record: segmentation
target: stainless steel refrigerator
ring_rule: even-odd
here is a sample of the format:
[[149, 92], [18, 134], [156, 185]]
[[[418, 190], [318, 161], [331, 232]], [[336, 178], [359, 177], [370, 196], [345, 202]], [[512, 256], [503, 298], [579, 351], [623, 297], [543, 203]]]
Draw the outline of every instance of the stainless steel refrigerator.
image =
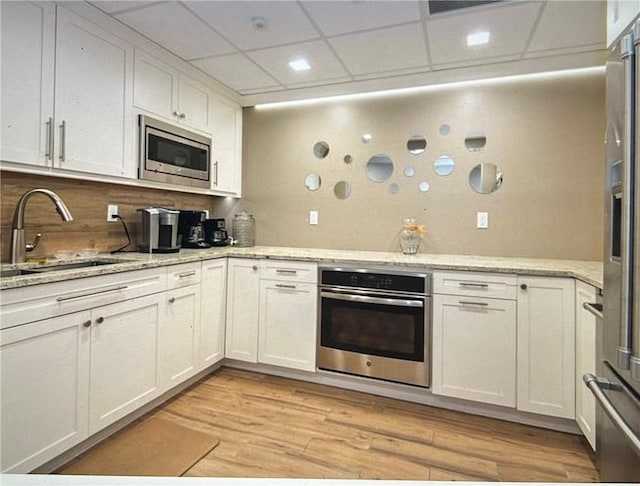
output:
[[596, 398], [598, 405], [596, 433], [596, 454], [602, 482], [640, 482], [640, 136], [640, 109], [640, 19], [630, 31], [626, 32], [612, 49], [606, 68], [606, 92], [607, 114], [605, 184], [605, 235], [603, 306], [603, 353], [602, 374], [597, 377], [585, 374], [584, 381]]

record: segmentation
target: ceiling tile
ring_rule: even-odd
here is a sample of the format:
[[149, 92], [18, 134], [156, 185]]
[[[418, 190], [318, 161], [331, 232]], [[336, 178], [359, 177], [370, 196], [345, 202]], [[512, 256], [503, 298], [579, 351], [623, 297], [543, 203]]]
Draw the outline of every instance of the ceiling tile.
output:
[[[529, 51], [538, 51], [589, 45], [593, 45], [594, 41], [600, 43], [602, 48], [605, 48], [606, 36], [606, 2], [598, 2], [570, 1], [566, 0], [561, 2], [546, 2], [543, 12], [530, 44]], [[569, 17], [574, 28], [567, 28], [566, 22]]]
[[409, 69], [428, 64], [423, 32], [421, 22], [405, 25], [335, 37], [328, 40], [349, 71], [353, 74], [363, 74], [375, 72], [386, 72], [401, 69]]
[[[431, 59], [434, 65], [462, 62], [486, 58], [491, 58], [521, 54], [525, 49], [527, 40], [532, 31], [539, 11], [542, 6], [542, 2], [517, 3], [501, 4], [497, 7], [488, 7], [469, 12], [460, 11], [455, 15], [449, 15], [441, 17], [434, 16], [429, 18], [426, 22]], [[492, 34], [489, 44], [470, 47], [466, 45], [467, 35], [476, 31], [488, 31]]]
[[[320, 37], [318, 32], [296, 2], [288, 1], [191, 1], [184, 4], [227, 39], [242, 50], [255, 49], [315, 39]], [[266, 28], [262, 30], [255, 30], [251, 20], [256, 17], [263, 17], [266, 21]]]
[[[306, 83], [316, 80], [321, 80], [342, 77], [348, 77], [348, 74], [323, 40], [318, 40], [297, 44], [247, 52], [250, 57], [266, 71], [283, 84]], [[296, 72], [288, 65], [290, 61], [304, 57], [311, 66], [309, 70]]]
[[397, 1], [393, 2], [373, 0], [366, 0], [362, 1], [303, 1], [303, 6], [311, 16], [315, 23], [325, 35], [331, 36], [365, 30], [375, 29], [399, 24], [420, 21], [420, 4], [416, 1]]
[[267, 74], [243, 54], [237, 53], [234, 54], [192, 61], [192, 64], [219, 81], [236, 90], [241, 92], [245, 90], [260, 89], [260, 88], [278, 86], [278, 82]]
[[181, 5], [175, 2], [167, 2], [115, 15], [121, 21], [184, 59], [191, 59], [229, 53], [237, 50]]

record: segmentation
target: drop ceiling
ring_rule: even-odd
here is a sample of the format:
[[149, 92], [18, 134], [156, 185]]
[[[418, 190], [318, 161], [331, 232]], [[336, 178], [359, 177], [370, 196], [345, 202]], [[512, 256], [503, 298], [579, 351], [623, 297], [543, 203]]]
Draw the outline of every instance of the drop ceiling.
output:
[[[543, 1], [506, 1], [475, 5], [468, 3], [468, 8], [431, 14], [428, 1], [381, 0], [305, 1], [237, 1], [93, 1], [94, 5], [235, 91], [245, 105], [433, 84], [508, 75], [602, 66], [606, 57], [605, 34], [606, 6], [604, 1], [563, 0]], [[485, 45], [467, 46], [467, 35], [480, 31], [490, 32], [490, 41]], [[289, 65], [290, 61], [305, 58], [311, 68], [297, 73]]]

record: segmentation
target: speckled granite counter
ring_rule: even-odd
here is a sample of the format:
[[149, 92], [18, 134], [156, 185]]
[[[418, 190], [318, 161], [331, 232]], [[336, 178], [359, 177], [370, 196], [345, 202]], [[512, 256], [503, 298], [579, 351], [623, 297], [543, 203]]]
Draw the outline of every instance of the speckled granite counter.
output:
[[[125, 253], [114, 255], [101, 255], [91, 258], [79, 258], [72, 261], [97, 260], [114, 264], [11, 277], [0, 278], [0, 289], [7, 289], [87, 277], [204, 260], [226, 257], [289, 259], [304, 261], [315, 261], [321, 264], [352, 264], [373, 266], [388, 265], [439, 270], [494, 272], [541, 276], [572, 277], [602, 289], [603, 276], [602, 263], [585, 261], [496, 257], [460, 255], [425, 254], [409, 255], [393, 252], [338, 250], [258, 246], [248, 248], [227, 247], [198, 250], [183, 249], [179, 253], [169, 254], [159, 254]], [[18, 265], [2, 265], [2, 270], [20, 268], [42, 267], [42, 264], [22, 264]]]

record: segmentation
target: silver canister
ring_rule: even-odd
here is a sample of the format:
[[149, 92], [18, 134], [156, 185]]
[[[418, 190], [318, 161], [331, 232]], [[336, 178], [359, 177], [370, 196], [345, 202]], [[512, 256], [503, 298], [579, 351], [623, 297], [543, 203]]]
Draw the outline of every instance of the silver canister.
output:
[[244, 211], [239, 214], [236, 214], [233, 221], [233, 237], [235, 241], [235, 246], [240, 247], [250, 247], [255, 245], [255, 221], [253, 215], [249, 214], [245, 211]]

